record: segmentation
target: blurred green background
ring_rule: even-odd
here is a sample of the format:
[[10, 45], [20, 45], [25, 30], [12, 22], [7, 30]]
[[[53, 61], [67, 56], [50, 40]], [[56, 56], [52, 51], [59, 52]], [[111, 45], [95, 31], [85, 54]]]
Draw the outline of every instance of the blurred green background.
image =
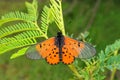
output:
[[[106, 45], [111, 44], [115, 41], [115, 40], [120, 39], [120, 0], [63, 0], [62, 6], [63, 4], [63, 10], [65, 25], [66, 33], [70, 34], [74, 34], [74, 36], [75, 38], [79, 36], [80, 33], [86, 31], [87, 29], [90, 33], [89, 39], [90, 38], [92, 39], [91, 42], [96, 45], [97, 53], [102, 49], [104, 49]], [[15, 59], [11, 60], [9, 58], [13, 52], [8, 52], [8, 53], [0, 55], [0, 80], [68, 80], [72, 78], [73, 78], [73, 74], [68, 67], [69, 66], [63, 65], [65, 64], [51, 65], [47, 64], [45, 60], [30, 60], [28, 59], [24, 56], [19, 57]], [[24, 3], [26, 1], [32, 2], [32, 0], [0, 0], [0, 16], [11, 11], [13, 11], [17, 10], [26, 12], [26, 9]], [[39, 2], [39, 8], [42, 9], [44, 5], [48, 3], [48, 0], [38, 0]], [[120, 75], [119, 70], [117, 74], [116, 73], [117, 80], [120, 80], [119, 75]], [[57, 33], [50, 30], [49, 31], [49, 32], [51, 35]], [[109, 73], [107, 79], [105, 80], [109, 80]]]

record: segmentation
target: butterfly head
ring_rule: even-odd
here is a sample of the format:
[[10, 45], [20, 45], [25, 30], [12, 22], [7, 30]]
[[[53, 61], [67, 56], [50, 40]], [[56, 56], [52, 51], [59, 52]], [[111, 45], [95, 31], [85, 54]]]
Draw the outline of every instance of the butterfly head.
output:
[[63, 37], [62, 32], [58, 32], [57, 35], [57, 37], [62, 37], [62, 35]]

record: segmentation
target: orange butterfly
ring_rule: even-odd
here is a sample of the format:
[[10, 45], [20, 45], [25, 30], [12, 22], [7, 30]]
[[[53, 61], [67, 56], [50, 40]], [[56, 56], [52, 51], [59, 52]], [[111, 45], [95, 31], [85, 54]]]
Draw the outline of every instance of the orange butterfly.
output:
[[39, 43], [36, 45], [29, 48], [26, 53], [27, 57], [31, 59], [38, 59], [45, 58], [46, 60], [49, 64], [58, 64], [59, 62], [63, 62], [65, 64], [72, 64], [70, 63], [74, 62], [75, 58], [89, 58], [95, 55], [96, 51], [95, 48], [87, 43], [80, 41], [78, 41], [74, 39], [64, 36], [63, 36], [61, 32], [58, 32], [57, 36], [55, 37], [53, 37], [40, 43]]

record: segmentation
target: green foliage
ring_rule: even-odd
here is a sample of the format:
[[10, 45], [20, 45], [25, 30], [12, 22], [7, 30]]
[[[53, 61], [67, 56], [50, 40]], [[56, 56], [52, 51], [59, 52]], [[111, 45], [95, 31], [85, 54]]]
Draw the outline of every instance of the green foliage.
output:
[[30, 23], [26, 23], [20, 22], [21, 23], [17, 23], [13, 25], [2, 27], [4, 28], [1, 28], [0, 34], [0, 38], [4, 37], [5, 36], [6, 36], [19, 32], [27, 31], [32, 30], [38, 30], [36, 26], [35, 25]]
[[[26, 2], [26, 5], [28, 13], [20, 12], [19, 11], [11, 12], [2, 16], [0, 22], [0, 46], [3, 46], [1, 47], [0, 48], [0, 54], [4, 53], [11, 50], [18, 48], [23, 48], [17, 52], [19, 53], [16, 53], [15, 56], [16, 57], [24, 54], [26, 49], [29, 45], [35, 44], [37, 43], [36, 38], [38, 38], [43, 37], [47, 39], [47, 32], [49, 24], [53, 22], [57, 22], [57, 24], [62, 24], [62, 26], [60, 25], [58, 26], [60, 30], [64, 33], [66, 33], [62, 30], [64, 30], [63, 20], [62, 18], [62, 14], [58, 15], [57, 14], [57, 13], [61, 13], [61, 1], [57, 1], [51, 0], [50, 3], [50, 7], [44, 6], [41, 16], [41, 27], [40, 24], [39, 26], [37, 21], [39, 20], [38, 15], [39, 17], [38, 4], [37, 0], [33, 0], [33, 2], [32, 3]], [[12, 21], [12, 24], [8, 24], [8, 22], [11, 23]], [[14, 58], [14, 54], [13, 55], [11, 58]], [[20, 52], [24, 51], [23, 52], [23, 53], [19, 54], [21, 53]], [[57, 12], [55, 12], [56, 10], [57, 7]], [[16, 55], [18, 54], [18, 56]]]
[[[38, 37], [47, 36], [45, 35], [44, 35], [42, 31], [39, 28], [39, 27], [36, 22], [36, 16], [33, 12], [34, 16], [33, 15], [31, 16], [32, 13], [30, 13], [30, 10], [29, 13], [20, 12], [18, 11], [14, 11], [16, 12], [11, 12], [2, 16], [0, 22], [1, 26], [0, 27], [0, 46], [3, 46], [0, 49], [0, 54], [1, 54], [14, 49], [17, 48], [21, 48], [27, 46], [31, 44], [35, 44], [37, 42], [36, 39]], [[12, 25], [5, 25], [9, 22], [14, 22], [14, 24]], [[32, 3], [31, 6], [29, 6], [29, 10], [31, 8], [32, 10], [33, 8], [33, 7], [30, 7], [33, 5]], [[34, 1], [32, 2], [34, 3]], [[35, 8], [36, 8], [35, 6], [34, 9]], [[37, 3], [36, 4], [37, 6]], [[16, 21], [18, 22], [15, 22]]]
[[38, 18], [38, 5], [36, 4], [38, 4], [37, 0], [33, 0], [33, 2], [31, 3], [27, 2], [25, 3], [27, 8], [28, 13], [30, 16], [34, 16], [34, 18], [35, 22]]
[[58, 28], [62, 31], [63, 35], [65, 35], [65, 31], [64, 24], [62, 11], [61, 0], [50, 0], [51, 4], [50, 5], [51, 11], [54, 17], [55, 20], [55, 24], [56, 23]]
[[112, 71], [117, 70], [120, 70], [120, 55], [118, 51], [120, 50], [120, 40], [116, 40], [115, 43], [114, 43], [110, 45], [106, 46], [105, 50], [101, 50], [99, 54], [98, 52], [98, 56], [96, 56], [91, 59], [85, 60], [81, 60], [87, 65], [83, 68], [79, 67], [78, 64], [79, 63], [74, 63], [77, 68], [78, 68], [81, 78], [83, 78], [85, 80], [104, 80], [105, 78], [105, 73], [103, 73], [107, 70], [106, 69], [111, 71], [113, 72], [112, 74], [114, 74], [114, 72]]
[[50, 8], [46, 6], [44, 6], [41, 16], [41, 27], [42, 25], [41, 29], [47, 36], [47, 32], [49, 25], [49, 23], [52, 23], [54, 19], [51, 12], [51, 8]]
[[35, 20], [35, 16], [31, 16], [28, 14], [23, 12], [15, 11], [16, 12], [11, 12], [6, 14], [1, 17], [0, 24], [1, 26], [6, 23], [11, 21], [15, 21], [19, 20], [27, 22], [34, 21]]
[[25, 47], [27, 48], [24, 48], [20, 50], [16, 53], [15, 53], [9, 58], [12, 59], [13, 59], [24, 54], [29, 47]]

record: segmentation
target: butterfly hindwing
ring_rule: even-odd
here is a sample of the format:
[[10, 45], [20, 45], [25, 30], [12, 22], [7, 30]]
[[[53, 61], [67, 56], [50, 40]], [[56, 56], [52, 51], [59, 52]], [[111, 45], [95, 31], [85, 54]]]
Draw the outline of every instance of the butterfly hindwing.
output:
[[49, 55], [46, 57], [46, 61], [50, 64], [58, 64], [60, 62], [59, 55], [59, 50], [56, 46], [55, 44], [53, 47], [52, 45], [48, 52]]
[[73, 56], [81, 58], [89, 58], [95, 55], [96, 52], [94, 47], [87, 43], [81, 42], [83, 41], [78, 41], [71, 38], [65, 37], [65, 41], [64, 39], [65, 43], [65, 45], [69, 50]]
[[69, 48], [69, 46], [68, 48], [65, 44], [62, 48], [62, 62], [65, 64], [71, 64], [75, 59], [75, 58], [72, 54], [71, 50]]

